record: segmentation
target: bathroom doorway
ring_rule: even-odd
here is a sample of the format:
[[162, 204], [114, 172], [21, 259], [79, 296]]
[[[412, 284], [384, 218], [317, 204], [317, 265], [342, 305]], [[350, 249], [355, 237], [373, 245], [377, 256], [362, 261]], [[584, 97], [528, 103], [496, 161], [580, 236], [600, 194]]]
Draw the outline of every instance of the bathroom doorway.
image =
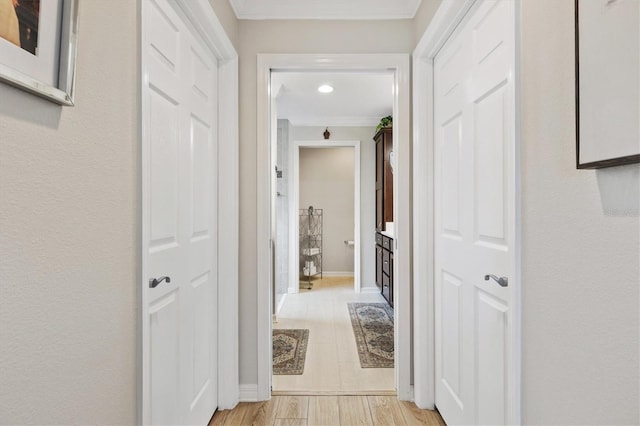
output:
[[[258, 382], [254, 392], [258, 400], [266, 400], [271, 396], [272, 374], [274, 362], [273, 351], [275, 347], [273, 316], [273, 284], [275, 280], [276, 194], [276, 170], [277, 105], [276, 100], [282, 89], [273, 84], [272, 74], [287, 73], [312, 73], [316, 72], [354, 74], [361, 79], [370, 74], [387, 74], [391, 76], [389, 91], [391, 93], [393, 126], [392, 130], [395, 171], [393, 181], [394, 194], [393, 201], [395, 242], [393, 246], [393, 261], [388, 264], [386, 271], [392, 270], [395, 283], [393, 289], [393, 310], [387, 315], [393, 323], [389, 326], [393, 331], [393, 344], [389, 345], [394, 352], [393, 367], [393, 386], [398, 398], [407, 401], [412, 397], [411, 376], [411, 285], [410, 190], [410, 165], [409, 54], [359, 54], [355, 55], [325, 54], [258, 54], [257, 93], [257, 136], [258, 210], [257, 225], [258, 249], [257, 253], [258, 273], [258, 286], [256, 319], [258, 364], [257, 369]], [[336, 139], [345, 140], [355, 139], [337, 135], [337, 126], [323, 121], [306, 124], [328, 130]], [[372, 269], [372, 281], [367, 282], [364, 276], [368, 271], [362, 266], [362, 287], [375, 281], [376, 271]], [[369, 234], [373, 240], [370, 248], [375, 251], [375, 227], [368, 233], [362, 228], [362, 235]], [[358, 295], [380, 296], [380, 293], [365, 293], [361, 291]], [[346, 117], [350, 114], [344, 111], [340, 116]], [[375, 181], [370, 189], [375, 192]], [[376, 133], [367, 135], [367, 141]], [[362, 247], [367, 248], [363, 237]], [[375, 219], [375, 208], [371, 213]]]
[[[385, 364], [363, 366], [353, 325], [355, 306], [370, 304], [376, 308], [385, 307], [393, 329], [393, 311], [382, 297], [375, 281], [375, 185], [376, 181], [374, 136], [380, 119], [393, 113], [393, 72], [278, 72], [271, 72], [272, 102], [272, 125], [278, 130], [271, 135], [277, 142], [271, 152], [275, 162], [275, 233], [273, 303], [274, 332], [286, 330], [286, 342], [297, 342], [296, 330], [307, 331], [304, 367], [297, 373], [279, 373], [275, 366], [272, 387], [274, 394], [349, 393], [396, 394], [393, 358]], [[321, 94], [317, 89], [323, 85], [332, 85], [333, 93]], [[393, 353], [393, 331], [387, 344]], [[274, 341], [275, 352], [279, 343]]]

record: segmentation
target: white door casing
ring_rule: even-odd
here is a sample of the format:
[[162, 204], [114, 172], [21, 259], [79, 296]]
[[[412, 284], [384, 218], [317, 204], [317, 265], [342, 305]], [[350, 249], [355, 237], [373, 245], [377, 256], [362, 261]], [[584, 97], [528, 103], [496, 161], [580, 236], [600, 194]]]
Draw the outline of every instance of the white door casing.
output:
[[[223, 106], [219, 112], [218, 106], [224, 100], [237, 105], [237, 96], [227, 90], [218, 91], [219, 82], [226, 81], [230, 88], [237, 87], [237, 64], [234, 51], [209, 5], [200, 1], [188, 3], [168, 0], [143, 0], [141, 4], [142, 33], [141, 37], [142, 207], [141, 369], [140, 422], [144, 424], [202, 424], [208, 422], [221, 398], [224, 406], [234, 406], [238, 398], [237, 369], [237, 349], [233, 350], [237, 337], [237, 326], [231, 318], [230, 331], [219, 338], [230, 347], [219, 351], [228, 370], [220, 377], [218, 338], [219, 295], [225, 298], [234, 291], [218, 288], [219, 278], [232, 280], [238, 273], [228, 268], [237, 265], [237, 256], [226, 256], [228, 266], [218, 268], [219, 218], [237, 217], [237, 203], [218, 208], [218, 177], [225, 177], [233, 188], [237, 183], [237, 167], [219, 168], [219, 136], [226, 137], [229, 145], [223, 152], [232, 155], [231, 164], [238, 159], [233, 153], [237, 145], [237, 114]], [[230, 247], [237, 246], [237, 221], [232, 221], [226, 235]], [[171, 278], [150, 289], [150, 278]], [[196, 26], [198, 16], [206, 17], [208, 25]], [[226, 117], [231, 121], [220, 128], [217, 117]], [[230, 60], [223, 66], [218, 62], [220, 57]], [[226, 399], [220, 395], [219, 389], [228, 391]], [[226, 300], [227, 306], [238, 301]], [[235, 312], [231, 306], [225, 312]]]
[[394, 178], [394, 205], [396, 255], [394, 265], [394, 272], [398, 285], [394, 287], [396, 306], [395, 313], [396, 382], [398, 398], [404, 400], [412, 400], [411, 373], [411, 278], [410, 191], [399, 188], [410, 188], [409, 99], [409, 56], [404, 54], [259, 54], [257, 64], [257, 190], [258, 194], [257, 247], [258, 304], [257, 311], [257, 356], [258, 360], [256, 392], [245, 400], [266, 400], [270, 398], [271, 361], [271, 278], [270, 213], [271, 207], [270, 179], [274, 165], [270, 163], [270, 84], [271, 70], [303, 70], [394, 71], [393, 141], [396, 154], [397, 172]]
[[[516, 163], [515, 42], [515, 8], [512, 0], [485, 0], [477, 2], [435, 58], [434, 65], [434, 114], [435, 298], [435, 403], [448, 424], [504, 424], [514, 422], [515, 415], [510, 397], [515, 381], [511, 374], [514, 354], [512, 348], [515, 339], [513, 289], [519, 284], [516, 271]], [[488, 273], [509, 278], [508, 286], [502, 286], [492, 279], [484, 280]]]

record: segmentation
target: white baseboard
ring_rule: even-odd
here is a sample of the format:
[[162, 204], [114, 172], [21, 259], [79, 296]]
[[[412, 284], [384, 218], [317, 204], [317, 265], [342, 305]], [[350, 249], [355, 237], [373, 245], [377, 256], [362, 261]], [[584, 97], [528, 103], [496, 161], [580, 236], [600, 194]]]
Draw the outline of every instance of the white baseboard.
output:
[[258, 388], [257, 384], [240, 384], [239, 391], [240, 391], [239, 396], [239, 402], [258, 402]]
[[355, 272], [351, 271], [324, 271], [323, 270], [322, 275], [328, 277], [353, 277]]
[[361, 293], [374, 293], [378, 294], [381, 293], [381, 289], [376, 286], [374, 287], [361, 287]]

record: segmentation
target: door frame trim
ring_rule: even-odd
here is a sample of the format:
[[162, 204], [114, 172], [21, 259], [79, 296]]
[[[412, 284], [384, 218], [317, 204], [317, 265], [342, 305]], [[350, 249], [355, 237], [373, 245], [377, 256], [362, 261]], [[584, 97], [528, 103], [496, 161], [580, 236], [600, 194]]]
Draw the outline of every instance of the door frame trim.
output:
[[[412, 55], [413, 63], [413, 214], [413, 251], [414, 279], [413, 283], [414, 333], [414, 369], [415, 379], [414, 388], [416, 405], [421, 408], [433, 409], [435, 405], [435, 324], [434, 309], [435, 305], [434, 248], [435, 235], [434, 226], [435, 209], [434, 198], [434, 69], [433, 60], [477, 0], [452, 0], [442, 3], [420, 40]], [[521, 360], [522, 356], [521, 337], [521, 215], [520, 106], [520, 0], [515, 0], [515, 65], [514, 80], [515, 102], [515, 148], [514, 152], [515, 180], [514, 196], [515, 208], [515, 219], [514, 248], [511, 263], [512, 277], [509, 283], [514, 286], [510, 303], [513, 309], [509, 318], [513, 326], [512, 345], [509, 349], [511, 362], [509, 368], [512, 381], [507, 385], [510, 390], [508, 424], [521, 424]], [[426, 306], [432, 309], [422, 309]]]
[[[232, 409], [239, 401], [239, 342], [238, 305], [239, 190], [238, 91], [238, 55], [208, 0], [175, 0], [169, 2], [187, 22], [218, 59], [218, 141], [226, 141], [218, 145], [218, 310], [218, 409]], [[144, 244], [140, 243], [141, 262], [139, 267], [140, 281], [138, 288], [139, 307], [137, 341], [138, 374], [137, 381], [137, 416], [139, 424], [148, 424], [150, 420], [148, 412], [149, 396], [144, 384], [148, 364], [144, 358], [148, 356], [144, 319], [147, 312], [145, 286], [149, 284]], [[141, 194], [138, 206], [141, 229], [138, 239], [143, 242], [150, 225], [144, 214], [143, 207], [147, 195], [143, 193], [142, 177], [148, 174], [148, 164], [143, 160], [144, 144], [143, 132], [145, 127], [143, 110], [146, 106], [143, 100], [146, 68], [146, 59], [143, 53], [144, 39], [143, 14], [147, 11], [143, 0], [138, 3], [139, 35], [138, 102], [139, 126], [138, 130], [140, 161], [139, 185]], [[224, 191], [219, 187], [224, 183]]]
[[362, 71], [381, 70], [394, 72], [394, 147], [399, 171], [394, 179], [394, 210], [396, 214], [396, 252], [400, 254], [398, 262], [394, 262], [394, 275], [399, 280], [395, 299], [400, 307], [396, 312], [396, 339], [395, 380], [399, 400], [411, 400], [413, 395], [411, 368], [411, 235], [410, 186], [411, 149], [410, 142], [410, 54], [257, 54], [257, 197], [257, 325], [257, 400], [269, 400], [271, 393], [271, 300], [271, 236], [270, 225], [271, 181], [274, 165], [270, 163], [270, 78], [271, 70], [339, 70]]
[[361, 254], [360, 250], [361, 230], [361, 155], [360, 147], [361, 140], [335, 140], [331, 141], [323, 140], [309, 140], [307, 141], [294, 141], [290, 152], [292, 168], [292, 181], [293, 189], [289, 204], [289, 214], [290, 220], [289, 227], [291, 248], [290, 252], [298, 255], [290, 256], [290, 271], [293, 271], [289, 285], [289, 293], [298, 293], [300, 288], [298, 260], [299, 256], [299, 223], [298, 219], [299, 201], [299, 171], [300, 148], [313, 148], [317, 149], [342, 147], [354, 149], [354, 190], [353, 194], [354, 210], [354, 291], [360, 294], [361, 286]]

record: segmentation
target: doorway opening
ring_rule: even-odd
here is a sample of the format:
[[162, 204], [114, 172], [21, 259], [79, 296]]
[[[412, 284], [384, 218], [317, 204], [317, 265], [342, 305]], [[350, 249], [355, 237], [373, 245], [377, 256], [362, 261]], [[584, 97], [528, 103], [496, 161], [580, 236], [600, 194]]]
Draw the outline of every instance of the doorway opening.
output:
[[[393, 364], [389, 363], [385, 368], [361, 368], [350, 316], [349, 303], [372, 303], [385, 304], [378, 291], [368, 286], [369, 292], [359, 292], [359, 253], [355, 247], [359, 247], [360, 212], [361, 154], [361, 141], [294, 141], [292, 172], [294, 190], [291, 197], [291, 225], [295, 242], [292, 246], [295, 286], [278, 304], [273, 326], [276, 340], [283, 338], [278, 332], [294, 333], [290, 330], [308, 330], [304, 368], [294, 374], [287, 372], [288, 362], [274, 363], [273, 394], [360, 393], [395, 394]], [[278, 270], [276, 274], [276, 291], [281, 277]], [[276, 245], [282, 238], [278, 227]], [[280, 264], [277, 254], [283, 251], [276, 249], [276, 264]], [[276, 221], [281, 226], [283, 221], [279, 215]], [[276, 202], [283, 198], [281, 193]]]
[[[275, 239], [273, 284], [274, 372], [272, 387], [274, 393], [310, 393], [314, 392], [359, 393], [373, 392], [395, 394], [393, 363], [393, 331], [376, 338], [387, 339], [390, 357], [377, 368], [363, 368], [351, 318], [357, 302], [387, 307], [392, 325], [392, 313], [375, 282], [375, 143], [373, 139], [380, 119], [393, 114], [393, 75], [389, 72], [271, 72], [271, 123], [277, 130], [272, 132], [276, 146], [271, 149], [272, 161], [275, 165], [275, 196], [271, 198]], [[305, 330], [306, 348], [301, 355], [305, 367], [291, 372], [278, 363], [281, 338], [301, 344], [291, 330]], [[333, 93], [319, 93], [318, 88], [328, 83], [335, 89]]]
[[[399, 81], [406, 82], [398, 68], [404, 68], [405, 55], [358, 55], [340, 58], [344, 63], [335, 62], [328, 67], [315, 59], [311, 60], [310, 55], [259, 55], [259, 62], [265, 59], [275, 59], [276, 61], [263, 70], [265, 93], [259, 88], [259, 95], [266, 103], [267, 108], [258, 110], [259, 122], [265, 126], [259, 128], [259, 140], [262, 128], [270, 136], [262, 147], [266, 156], [270, 161], [263, 165], [264, 171], [269, 178], [267, 184], [269, 192], [263, 199], [266, 210], [271, 214], [266, 217], [259, 217], [259, 230], [266, 231], [271, 242], [271, 257], [267, 256], [267, 265], [271, 266], [272, 280], [267, 287], [259, 284], [259, 309], [264, 309], [265, 305], [271, 308], [270, 313], [286, 312], [288, 300], [293, 306], [295, 297], [310, 295], [321, 299], [325, 296], [324, 304], [326, 308], [321, 315], [328, 315], [332, 310], [327, 299], [337, 299], [330, 290], [349, 291], [350, 301], [342, 301], [340, 309], [342, 317], [347, 326], [344, 336], [351, 340], [338, 346], [353, 348], [353, 357], [349, 366], [335, 372], [334, 376], [339, 376], [342, 371], [344, 377], [355, 368], [355, 363], [360, 370], [355, 340], [351, 326], [349, 309], [346, 303], [357, 302], [359, 298], [368, 298], [375, 303], [385, 304], [380, 291], [376, 286], [375, 267], [376, 258], [375, 253], [376, 212], [375, 205], [375, 143], [373, 139], [376, 132], [376, 125], [386, 115], [394, 115], [397, 119], [393, 129], [394, 133], [408, 135], [408, 117], [400, 117], [398, 113], [404, 110], [397, 105], [408, 106], [403, 102], [399, 102]], [[314, 151], [325, 151], [314, 148], [306, 148], [303, 144], [338, 144], [346, 140], [360, 142], [361, 150], [360, 158], [362, 161], [360, 174], [361, 194], [354, 204], [354, 210], [360, 207], [360, 214], [353, 213], [351, 227], [355, 230], [359, 218], [361, 234], [355, 233], [339, 237], [341, 248], [348, 255], [343, 254], [342, 260], [349, 256], [353, 264], [353, 272], [329, 266], [326, 262], [331, 253], [323, 253], [325, 257], [321, 277], [311, 290], [300, 289], [300, 282], [307, 278], [304, 269], [312, 266], [300, 261], [299, 240], [299, 212], [309, 206], [298, 203], [289, 206], [289, 218], [295, 218], [295, 231], [289, 225], [290, 235], [285, 240], [289, 241], [289, 247], [283, 251], [281, 246], [283, 239], [277, 230], [283, 226], [278, 214], [278, 204], [283, 194], [292, 194], [292, 181], [287, 185], [281, 184], [278, 177], [287, 174], [284, 165], [278, 164], [278, 148], [276, 140], [289, 130], [289, 152], [296, 151], [296, 155], [291, 155], [289, 158], [304, 156], [305, 150]], [[324, 117], [316, 121], [308, 120], [302, 124], [296, 123], [297, 117], [283, 117], [279, 114], [282, 110], [278, 101], [280, 97], [293, 94], [285, 84], [280, 84], [274, 76], [281, 74], [312, 74], [314, 73], [345, 74], [362, 79], [376, 75], [385, 75], [390, 110], [374, 114], [368, 123], [347, 121], [353, 120], [353, 114], [341, 113], [339, 122], [331, 122]], [[368, 389], [372, 392], [383, 392], [397, 394], [402, 399], [409, 399], [410, 390], [408, 377], [410, 362], [398, 362], [398, 358], [410, 357], [410, 344], [401, 349], [402, 343], [409, 343], [410, 329], [408, 322], [406, 326], [398, 327], [399, 320], [406, 319], [410, 311], [408, 296], [390, 315], [392, 319], [393, 341], [392, 345], [395, 349], [395, 364], [390, 368], [386, 369], [387, 385], [370, 385]], [[271, 328], [281, 328], [288, 319], [276, 314], [277, 323], [259, 326], [260, 340], [268, 357], [259, 354], [259, 380], [258, 399], [262, 398], [261, 391], [268, 397], [272, 386], [264, 390], [265, 376], [271, 386], [272, 356], [272, 337]], [[278, 258], [278, 253], [289, 253], [287, 285], [287, 293], [280, 295], [277, 288], [281, 281], [282, 263]], [[306, 360], [313, 362], [313, 346], [322, 346], [322, 339], [333, 332], [334, 325], [330, 325], [331, 329], [318, 332], [318, 345], [310, 341]], [[283, 389], [279, 384], [278, 378], [273, 381], [273, 392], [285, 391], [294, 389]], [[363, 370], [372, 376], [384, 369], [376, 369], [368, 368]], [[327, 387], [303, 389], [309, 391], [333, 391]], [[339, 272], [342, 277], [324, 276], [324, 272]], [[397, 288], [398, 294], [408, 295], [408, 281], [407, 289]], [[361, 384], [367, 382], [351, 376], [351, 382]], [[402, 66], [390, 66], [389, 60], [401, 62]], [[277, 120], [289, 119], [289, 123], [285, 126]], [[334, 374], [324, 368], [324, 377]], [[328, 217], [332, 212], [323, 211], [323, 219]], [[322, 139], [326, 130], [330, 134], [329, 139]], [[323, 206], [313, 204], [314, 209], [323, 209]], [[409, 159], [399, 153], [398, 159]], [[299, 194], [300, 202], [304, 201], [304, 195]], [[292, 169], [294, 164], [289, 163], [287, 168]], [[304, 369], [314, 369], [307, 364]], [[400, 391], [399, 381], [404, 382]], [[285, 59], [281, 62], [277, 59], [281, 56]], [[333, 392], [340, 392], [340, 388], [335, 388]], [[341, 55], [326, 55], [334, 58]], [[355, 253], [360, 254], [360, 263]], [[335, 335], [331, 340], [339, 341]], [[299, 306], [300, 310], [310, 309]], [[344, 391], [354, 391], [353, 387]], [[357, 63], [363, 60], [366, 65]], [[408, 178], [408, 166], [405, 170]], [[321, 102], [317, 102], [313, 105], [318, 106]], [[269, 255], [269, 251], [261, 253]], [[258, 312], [259, 318], [264, 317]], [[405, 109], [403, 114], [409, 114]], [[281, 197], [276, 197], [279, 191]], [[406, 383], [402, 378], [407, 377]], [[408, 138], [404, 140], [408, 145]], [[317, 268], [321, 265], [313, 264]], [[287, 328], [294, 327], [287, 324]], [[406, 373], [403, 371], [406, 364]], [[322, 352], [316, 354], [322, 356]]]

